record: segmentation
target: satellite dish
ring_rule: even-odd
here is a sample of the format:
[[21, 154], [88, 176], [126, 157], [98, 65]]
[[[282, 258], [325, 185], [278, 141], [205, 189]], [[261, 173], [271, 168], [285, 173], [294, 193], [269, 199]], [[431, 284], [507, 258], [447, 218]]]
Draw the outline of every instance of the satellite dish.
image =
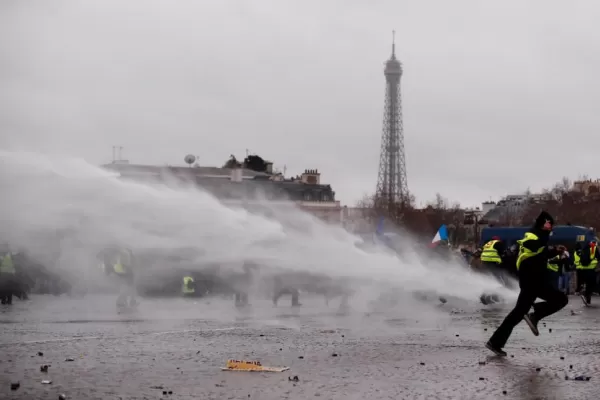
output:
[[184, 160], [187, 164], [191, 166], [196, 160], [196, 157], [193, 155], [189, 154], [185, 156]]

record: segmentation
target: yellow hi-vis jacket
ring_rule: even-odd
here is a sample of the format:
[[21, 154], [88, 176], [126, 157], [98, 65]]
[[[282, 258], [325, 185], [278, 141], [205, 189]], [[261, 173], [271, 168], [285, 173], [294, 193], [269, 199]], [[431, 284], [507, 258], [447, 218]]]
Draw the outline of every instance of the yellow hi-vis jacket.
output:
[[483, 247], [482, 252], [479, 259], [483, 262], [495, 263], [500, 264], [502, 260], [498, 252], [493, 246], [500, 241], [497, 240], [493, 240], [486, 243]]
[[548, 260], [547, 266], [548, 270], [555, 272], [558, 272], [559, 268], [558, 264], [552, 263], [550, 262], [556, 260], [556, 261], [560, 260], [560, 255], [558, 255]]
[[[577, 270], [594, 270], [598, 265], [598, 259], [597, 261], [596, 256], [597, 249], [596, 247], [589, 249], [590, 253], [590, 260], [591, 260], [589, 265], [585, 266], [581, 264], [581, 259], [580, 255], [576, 252], [574, 253], [574, 257], [575, 265]], [[585, 252], [585, 249], [581, 250]]]
[[14, 274], [16, 273], [14, 263], [12, 257], [10, 253], [7, 253], [2, 259], [0, 263], [0, 273], [7, 274]]
[[519, 245], [519, 251], [517, 260], [516, 265], [518, 271], [522, 262], [527, 259], [542, 253], [545, 247], [545, 246], [540, 247], [537, 251], [531, 251], [531, 250], [523, 246], [524, 243], [531, 240], [538, 240], [539, 238], [538, 236], [530, 232], [526, 232], [523, 239], [516, 241]]
[[115, 273], [120, 275], [124, 275], [130, 272], [132, 261], [132, 255], [129, 250], [125, 250], [118, 253], [116, 263], [112, 266]]
[[188, 276], [184, 276], [183, 279], [182, 293], [185, 294], [191, 294], [195, 293], [195, 289], [193, 285], [194, 281], [193, 277]]

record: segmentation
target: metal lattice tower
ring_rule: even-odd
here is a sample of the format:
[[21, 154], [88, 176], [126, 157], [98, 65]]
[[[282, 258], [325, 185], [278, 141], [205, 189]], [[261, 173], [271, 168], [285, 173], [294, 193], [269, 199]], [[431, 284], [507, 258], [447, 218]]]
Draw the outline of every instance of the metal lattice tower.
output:
[[393, 205], [398, 205], [402, 208], [408, 201], [408, 191], [404, 147], [402, 112], [401, 100], [400, 81], [402, 74], [402, 65], [395, 57], [395, 31], [393, 32], [392, 53], [391, 58], [386, 62], [384, 72], [386, 83], [381, 149], [376, 197], [381, 207], [391, 210]]

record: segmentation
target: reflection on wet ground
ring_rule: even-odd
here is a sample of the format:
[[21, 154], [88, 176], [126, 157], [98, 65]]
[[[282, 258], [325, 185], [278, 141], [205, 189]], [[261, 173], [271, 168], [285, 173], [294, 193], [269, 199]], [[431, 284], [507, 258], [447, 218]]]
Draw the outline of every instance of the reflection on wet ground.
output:
[[[0, 398], [16, 399], [55, 398], [64, 393], [68, 399], [249, 399], [410, 399], [414, 398], [441, 399], [596, 399], [598, 394], [600, 362], [600, 313], [597, 308], [582, 308], [577, 298], [572, 297], [568, 308], [540, 325], [541, 337], [534, 337], [524, 324], [518, 326], [506, 349], [510, 356], [503, 359], [492, 356], [482, 345], [507, 311], [502, 309], [491, 310], [475, 305], [459, 310], [437, 306], [422, 310], [401, 310], [372, 313], [354, 311], [342, 312], [324, 306], [321, 299], [303, 299], [304, 307], [274, 307], [267, 301], [255, 301], [252, 308], [237, 311], [229, 300], [216, 299], [195, 301], [175, 300], [145, 300], [136, 311], [117, 314], [111, 297], [93, 296], [82, 299], [38, 297], [0, 309]], [[291, 367], [290, 371], [275, 373], [224, 372], [220, 370], [228, 358], [260, 360], [264, 365]], [[576, 376], [590, 376], [591, 381], [575, 381]], [[19, 390], [11, 391], [10, 383], [19, 381]], [[49, 365], [48, 372], [40, 372], [40, 365]], [[298, 375], [298, 383], [287, 379]], [[53, 384], [41, 384], [42, 380], [51, 380]]]

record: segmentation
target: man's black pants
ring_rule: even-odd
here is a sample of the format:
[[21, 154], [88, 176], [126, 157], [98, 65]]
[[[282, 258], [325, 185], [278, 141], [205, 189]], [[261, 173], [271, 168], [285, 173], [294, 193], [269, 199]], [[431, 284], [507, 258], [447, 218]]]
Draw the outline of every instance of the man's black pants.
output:
[[[503, 349], [515, 326], [519, 324], [524, 317], [533, 305], [534, 310], [534, 318], [538, 321], [556, 312], [565, 307], [568, 302], [568, 298], [565, 294], [551, 286], [547, 279], [545, 269], [537, 268], [532, 268], [528, 271], [523, 269], [529, 269], [526, 267], [519, 271], [519, 280], [520, 292], [515, 306], [495, 332], [490, 339], [490, 343], [495, 347]], [[534, 303], [538, 297], [546, 301]]]
[[578, 275], [581, 279], [581, 283], [585, 285], [585, 290], [584, 295], [588, 304], [592, 303], [591, 302], [591, 296], [595, 289], [596, 285], [596, 273], [594, 269], [577, 269]]

